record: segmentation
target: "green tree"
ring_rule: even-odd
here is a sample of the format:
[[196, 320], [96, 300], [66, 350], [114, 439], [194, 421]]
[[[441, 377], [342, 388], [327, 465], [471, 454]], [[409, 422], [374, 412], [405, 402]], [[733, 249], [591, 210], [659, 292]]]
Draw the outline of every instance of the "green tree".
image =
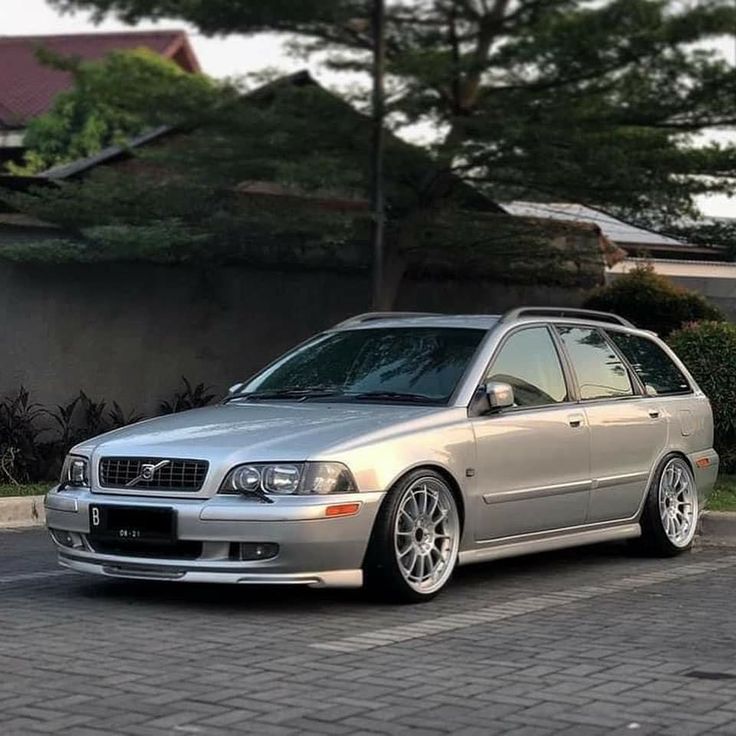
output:
[[686, 365], [701, 388], [709, 398], [713, 409], [714, 421], [715, 447], [720, 455], [721, 471], [729, 473], [736, 472], [736, 384], [736, 326], [730, 323], [705, 321], [686, 325], [671, 335], [668, 342]]
[[[247, 262], [268, 266], [367, 270], [371, 264], [368, 243], [369, 218], [365, 206], [370, 122], [339, 98], [313, 83], [306, 74], [297, 74], [214, 106], [212, 114], [199, 114], [196, 125], [175, 128], [139, 149], [132, 149], [135, 159], [120, 165], [100, 166], [79, 177], [22, 194], [0, 193], [0, 199], [21, 211], [62, 227], [61, 239], [1, 246], [0, 258], [54, 263], [70, 261], [149, 260], [167, 263]], [[529, 223], [501, 212], [477, 191], [458, 180], [429, 226], [416, 228], [412, 242], [404, 238], [403, 262], [411, 271], [444, 276], [494, 277], [518, 283], [542, 283], [579, 287], [598, 283], [603, 269], [598, 237], [592, 230], [565, 223]], [[434, 167], [424, 151], [390, 136], [387, 149], [387, 191], [394, 218], [389, 233], [393, 239], [402, 214], [417, 207], [417, 194]], [[330, 121], [327, 133], [319, 121]]]
[[[694, 191], [724, 189], [724, 182], [681, 180], [687, 174], [725, 174], [734, 172], [735, 149], [722, 146], [695, 147], [686, 136], [713, 125], [734, 125], [736, 74], [716, 53], [691, 46], [734, 30], [736, 11], [728, 0], [709, 0], [692, 5], [662, 0], [609, 0], [597, 3], [562, 0], [396, 0], [388, 3], [388, 69], [395, 83], [391, 107], [398, 125], [429, 119], [446, 131], [436, 149], [442, 161], [454, 164], [493, 192], [517, 189], [606, 203], [675, 207], [679, 217]], [[328, 62], [340, 69], [367, 69], [372, 42], [367, 31], [371, 0], [189, 0], [52, 0], [59, 7], [91, 9], [100, 17], [115, 12], [131, 23], [144, 18], [179, 17], [200, 27], [206, 33], [278, 31], [300, 34], [309, 50], [328, 51]]]
[[91, 155], [112, 144], [123, 144], [133, 136], [158, 125], [191, 121], [225, 93], [225, 88], [203, 75], [184, 72], [178, 65], [145, 48], [136, 50], [111, 52], [102, 61], [82, 61], [78, 58], [62, 57], [42, 49], [39, 53], [41, 62], [72, 74], [74, 84], [71, 89], [58, 95], [49, 111], [29, 123], [25, 141], [28, 150], [23, 165], [10, 166], [14, 173], [33, 174], [58, 164]]
[[[736, 71], [703, 43], [735, 28], [736, 11], [731, 0], [708, 0], [691, 5], [667, 0], [605, 0], [597, 3], [566, 0], [388, 0], [387, 41], [390, 122], [395, 129], [424, 121], [441, 133], [430, 148], [437, 170], [425, 179], [411, 209], [390, 212], [395, 226], [389, 256], [399, 260], [407, 242], [414, 242], [417, 228], [430, 223], [459, 175], [496, 200], [520, 197], [574, 201], [606, 208], [666, 227], [698, 214], [693, 198], [700, 193], [731, 191], [736, 168], [736, 146], [697, 143], [695, 135], [711, 126], [730, 127], [736, 122]], [[131, 23], [150, 18], [181, 18], [209, 34], [276, 32], [294, 34], [306, 51], [320, 52], [334, 69], [367, 71], [370, 64], [369, 0], [187, 0], [52, 0], [59, 8], [92, 10], [99, 19], [114, 13]], [[367, 88], [355, 92], [367, 108]]]

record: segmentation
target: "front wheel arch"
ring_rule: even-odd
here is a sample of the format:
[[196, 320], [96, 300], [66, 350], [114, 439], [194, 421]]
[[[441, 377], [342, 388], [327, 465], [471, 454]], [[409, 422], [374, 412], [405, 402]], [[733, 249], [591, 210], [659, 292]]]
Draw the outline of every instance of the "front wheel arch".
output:
[[466, 515], [465, 502], [462, 490], [459, 483], [453, 473], [445, 467], [430, 461], [426, 462], [420, 463], [407, 469], [392, 481], [384, 497], [381, 502], [381, 507], [385, 504], [389, 494], [394, 488], [412, 473], [419, 471], [431, 471], [437, 473], [442, 476], [447, 483], [454, 497], [457, 507], [460, 519], [460, 526], [461, 536], [464, 532]]

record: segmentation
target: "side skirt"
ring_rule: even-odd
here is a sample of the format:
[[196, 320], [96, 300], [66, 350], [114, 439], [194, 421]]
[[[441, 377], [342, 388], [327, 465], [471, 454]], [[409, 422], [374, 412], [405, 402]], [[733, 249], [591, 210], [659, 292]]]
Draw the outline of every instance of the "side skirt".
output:
[[586, 528], [554, 533], [543, 537], [537, 535], [509, 538], [466, 550], [460, 552], [458, 562], [461, 565], [578, 546], [641, 537], [641, 528], [638, 522], [615, 526]]

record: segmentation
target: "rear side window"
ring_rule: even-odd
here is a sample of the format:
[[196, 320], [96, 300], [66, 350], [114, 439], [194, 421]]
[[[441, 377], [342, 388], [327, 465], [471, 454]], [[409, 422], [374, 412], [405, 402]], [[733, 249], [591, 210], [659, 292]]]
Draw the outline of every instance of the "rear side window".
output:
[[569, 355], [578, 381], [581, 399], [586, 400], [623, 397], [633, 395], [633, 388], [627, 368], [600, 332], [594, 328], [587, 328], [560, 326], [557, 329]]
[[665, 395], [689, 393], [691, 388], [686, 378], [665, 352], [652, 340], [640, 336], [614, 331], [610, 331], [609, 336], [626, 358], [645, 386], [648, 395]]
[[521, 330], [512, 334], [503, 344], [489, 371], [486, 380], [507, 383], [511, 385], [514, 391], [515, 405], [522, 407], [531, 407], [548, 405], [567, 401], [567, 389], [560, 361], [552, 338], [546, 327], [535, 327]]

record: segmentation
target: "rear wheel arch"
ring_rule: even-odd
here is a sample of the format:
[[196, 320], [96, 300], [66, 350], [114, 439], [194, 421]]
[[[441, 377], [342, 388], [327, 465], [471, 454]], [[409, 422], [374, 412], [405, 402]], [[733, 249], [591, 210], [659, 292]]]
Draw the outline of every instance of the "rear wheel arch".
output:
[[[691, 511], [694, 515], [691, 524], [691, 535], [696, 528], [699, 509], [696, 475], [690, 460], [682, 451], [674, 450], [666, 453], [658, 462], [648, 486], [639, 520], [642, 531], [642, 536], [638, 541], [637, 546], [646, 551], [661, 556], [672, 556], [691, 548], [693, 537], [683, 546], [672, 542], [663, 528], [661, 513], [659, 509], [659, 490], [663, 475], [668, 465], [676, 460], [687, 468], [695, 497], [692, 503], [695, 507]], [[683, 494], [682, 503], [686, 503], [687, 499]]]
[[690, 459], [683, 451], [677, 450], [667, 450], [662, 456], [657, 459], [650, 472], [646, 487], [641, 503], [638, 514], [638, 519], [641, 520], [645, 510], [646, 503], [652, 483], [656, 482], [665, 464], [675, 456], [685, 461], [694, 477], [695, 477], [695, 469]]

